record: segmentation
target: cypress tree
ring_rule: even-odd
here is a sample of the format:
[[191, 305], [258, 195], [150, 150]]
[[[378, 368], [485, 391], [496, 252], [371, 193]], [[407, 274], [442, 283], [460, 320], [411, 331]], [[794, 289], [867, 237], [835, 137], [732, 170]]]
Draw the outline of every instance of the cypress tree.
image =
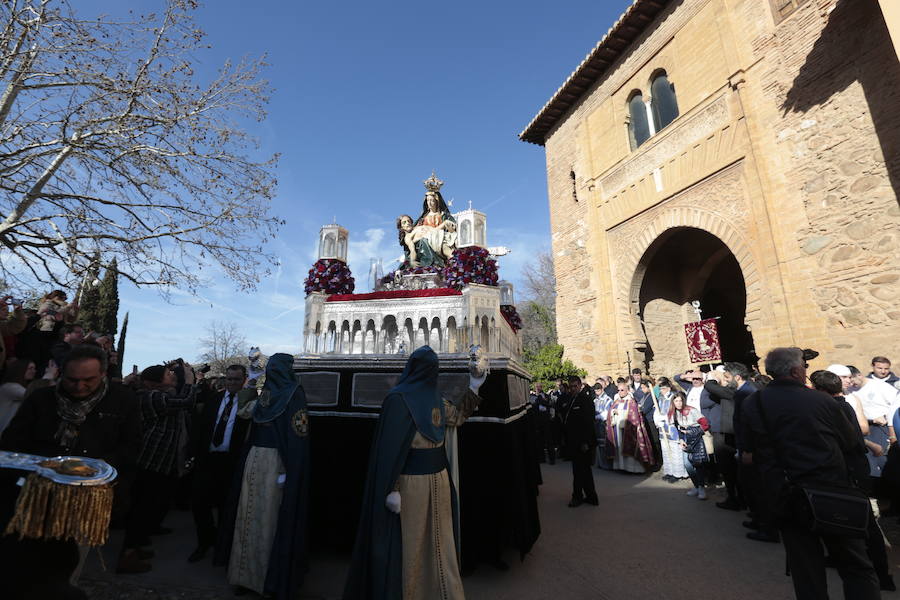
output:
[[124, 374], [124, 362], [125, 344], [129, 315], [127, 311], [123, 321], [121, 330], [118, 337], [118, 342], [116, 350], [117, 352], [119, 364], [119, 375]]
[[80, 299], [79, 306], [78, 321], [82, 326], [86, 333], [90, 331], [97, 331], [101, 324], [100, 315], [100, 292], [99, 287], [94, 285], [99, 276], [99, 265], [100, 257], [96, 252], [89, 268], [86, 277], [82, 281], [80, 290], [78, 296]]
[[98, 317], [98, 327], [94, 329], [101, 333], [115, 336], [118, 326], [117, 315], [119, 307], [118, 284], [118, 275], [117, 262], [114, 257], [106, 270], [103, 279], [98, 289], [99, 294]]

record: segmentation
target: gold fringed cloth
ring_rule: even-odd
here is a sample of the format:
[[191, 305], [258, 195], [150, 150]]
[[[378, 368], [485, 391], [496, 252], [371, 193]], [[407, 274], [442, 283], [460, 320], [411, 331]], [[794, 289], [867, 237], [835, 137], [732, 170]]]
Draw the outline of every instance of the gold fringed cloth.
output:
[[6, 535], [17, 535], [21, 538], [44, 539], [71, 539], [81, 546], [101, 546], [107, 542], [114, 492], [111, 484], [92, 486], [67, 485], [54, 482], [35, 473], [28, 476], [18, 497], [14, 514], [5, 531]]

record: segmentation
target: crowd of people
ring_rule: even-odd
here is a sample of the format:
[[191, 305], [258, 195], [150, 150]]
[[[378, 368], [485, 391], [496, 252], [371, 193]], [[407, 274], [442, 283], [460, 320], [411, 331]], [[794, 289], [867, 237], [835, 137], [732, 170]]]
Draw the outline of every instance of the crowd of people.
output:
[[[208, 560], [227, 568], [227, 579], [239, 595], [252, 592], [271, 598], [294, 598], [306, 572], [309, 485], [309, 421], [305, 395], [288, 354], [275, 354], [266, 361], [263, 383], [252, 379], [259, 371], [239, 364], [228, 366], [223, 377], [207, 377], [208, 370], [177, 359], [122, 375], [111, 354], [110, 336], [85, 335], [77, 320], [77, 309], [58, 308], [51, 328], [37, 312], [29, 315], [16, 303], [1, 316], [4, 384], [0, 389], [0, 450], [48, 457], [69, 456], [102, 459], [117, 470], [109, 526], [124, 530], [115, 570], [119, 574], [140, 574], [153, 570], [155, 537], [174, 533], [163, 525], [168, 512], [180, 504], [192, 510], [197, 544], [184, 558], [190, 563]], [[353, 563], [344, 594], [346, 598], [395, 597], [414, 598], [464, 598], [459, 570], [458, 503], [444, 448], [446, 428], [460, 426], [479, 404], [478, 389], [487, 375], [471, 376], [469, 390], [451, 403], [437, 393], [438, 356], [426, 346], [411, 355], [406, 369], [385, 399], [375, 438]], [[71, 539], [36, 539], [0, 534], [0, 575], [4, 582], [4, 598], [86, 598], [76, 585], [88, 550]], [[0, 468], [0, 531], [15, 517], [26, 471]], [[40, 331], [42, 352], [28, 354], [27, 338]]]
[[[835, 364], [808, 374], [815, 351], [778, 347], [765, 357], [765, 375], [736, 361], [656, 378], [634, 368], [626, 378], [598, 377], [592, 386], [575, 375], [559, 381], [549, 394], [536, 383], [530, 398], [543, 462], [571, 461], [573, 484], [569, 507], [600, 504], [591, 467], [640, 475], [660, 471], [667, 482], [690, 481], [686, 496], [706, 501], [711, 487], [720, 483], [725, 494], [716, 507], [749, 515], [740, 524], [753, 542], [783, 543], [798, 598], [826, 598], [825, 567], [834, 566], [843, 578], [846, 597], [879, 598], [881, 590], [895, 590], [879, 520], [900, 513], [900, 453], [896, 433], [900, 427], [900, 382], [886, 356], [875, 356], [868, 374], [851, 365]], [[162, 525], [167, 513], [178, 501], [192, 509], [197, 543], [185, 560], [194, 563], [208, 558], [227, 567], [228, 580], [238, 590], [289, 598], [302, 581], [306, 563], [306, 498], [309, 485], [307, 403], [288, 354], [270, 356], [262, 386], [243, 365], [232, 365], [218, 378], [179, 359], [122, 375], [109, 333], [85, 332], [77, 322], [78, 304], [66, 304], [63, 292], [52, 292], [31, 312], [7, 296], [0, 303], [0, 449], [46, 456], [71, 455], [104, 459], [118, 470], [111, 526], [125, 530], [115, 571], [138, 574], [153, 569], [153, 537], [172, 532]], [[388, 398], [375, 437], [363, 513], [346, 596], [362, 597], [382, 585], [416, 598], [437, 587], [463, 597], [453, 545], [458, 545], [454, 487], [447, 478], [443, 429], [463, 423], [477, 404], [478, 381], [472, 380], [471, 395], [456, 404], [429, 404], [436, 396], [437, 356], [429, 349], [415, 352], [403, 376]], [[71, 583], [77, 579], [86, 552], [71, 541], [22, 539], [0, 536], [10, 597], [82, 597]], [[0, 470], [0, 522], [7, 523], [15, 509], [19, 473]], [[814, 509], [824, 496], [841, 523], [827, 522]], [[421, 567], [421, 556], [438, 556], [435, 569]], [[420, 532], [444, 532], [430, 539]]]
[[[811, 349], [782, 348], [773, 350], [765, 360], [766, 375], [734, 361], [713, 368], [689, 369], [669, 377], [653, 378], [635, 367], [627, 378], [598, 377], [592, 387], [577, 376], [558, 381], [556, 388], [547, 394], [538, 382], [530, 397], [537, 414], [542, 460], [553, 464], [560, 456], [573, 462], [573, 493], [569, 507], [598, 503], [593, 481], [584, 476], [585, 450], [598, 469], [640, 474], [661, 470], [665, 481], [691, 480], [687, 496], [706, 501], [709, 486], [721, 482], [726, 497], [716, 503], [717, 508], [739, 512], [747, 509], [748, 519], [741, 522], [750, 540], [773, 543], [783, 542], [798, 598], [825, 598], [825, 565], [837, 567], [849, 598], [877, 598], [880, 590], [896, 590], [886, 555], [884, 535], [877, 520], [887, 512], [900, 516], [900, 453], [895, 432], [900, 429], [900, 379], [892, 371], [888, 357], [874, 356], [868, 375], [853, 366], [838, 364], [807, 374], [808, 362], [819, 355]], [[796, 505], [796, 498], [783, 499], [807, 484], [862, 495], [869, 509], [864, 531], [825, 534], [801, 525], [797, 514], [811, 507]], [[572, 421], [594, 422], [590, 435], [576, 434]], [[594, 408], [585, 415], [588, 398]]]
[[[153, 537], [173, 533], [162, 524], [170, 509], [180, 503], [193, 512], [197, 543], [186, 559], [193, 564], [215, 553], [214, 562], [228, 566], [228, 580], [238, 589], [287, 598], [298, 587], [305, 568], [304, 539], [294, 531], [305, 527], [305, 492], [309, 477], [304, 395], [289, 354], [275, 354], [267, 360], [264, 386], [248, 378], [248, 369], [239, 363], [228, 367], [222, 377], [206, 377], [209, 368], [195, 368], [181, 358], [122, 375], [109, 333], [85, 333], [78, 321], [78, 304], [66, 304], [64, 292], [55, 291], [42, 300], [37, 310], [24, 310], [19, 301], [5, 296], [0, 303], [0, 450], [44, 456], [83, 456], [102, 459], [117, 469], [110, 527], [125, 530], [115, 570], [123, 575], [153, 570]], [[8, 535], [0, 537], [4, 575], [4, 598], [85, 598], [72, 583], [77, 581], [87, 551], [70, 540], [37, 540]], [[5, 469], [0, 470], [0, 523], [5, 525], [15, 512], [21, 471]]]

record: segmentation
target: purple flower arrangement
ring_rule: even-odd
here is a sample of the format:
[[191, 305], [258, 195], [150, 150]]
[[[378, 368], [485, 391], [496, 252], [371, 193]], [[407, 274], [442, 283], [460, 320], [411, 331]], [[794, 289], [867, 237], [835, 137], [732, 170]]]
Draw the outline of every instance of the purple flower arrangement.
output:
[[420, 266], [401, 270], [401, 275], [413, 275], [430, 274], [435, 273], [440, 274], [442, 270], [432, 265], [428, 266]]
[[523, 325], [522, 321], [514, 305], [500, 305], [500, 312], [514, 332], [516, 332], [522, 329]]
[[332, 259], [319, 259], [309, 271], [308, 276], [304, 282], [304, 288], [307, 295], [313, 292], [323, 292], [327, 294], [351, 294], [355, 287], [355, 281], [348, 266], [342, 260]]
[[496, 261], [490, 258], [490, 254], [486, 249], [475, 246], [471, 246], [455, 250], [443, 272], [443, 277], [448, 287], [459, 289], [469, 284], [476, 284], [496, 286], [499, 280]]

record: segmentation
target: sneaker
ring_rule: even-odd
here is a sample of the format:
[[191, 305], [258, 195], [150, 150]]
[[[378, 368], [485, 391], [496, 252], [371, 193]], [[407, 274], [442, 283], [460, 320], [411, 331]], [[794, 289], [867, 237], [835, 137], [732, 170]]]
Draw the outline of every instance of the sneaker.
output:
[[698, 496], [699, 490], [699, 488], [692, 488], [686, 492], [686, 495], [692, 497]]
[[707, 494], [705, 489], [704, 488], [700, 488], [697, 494], [697, 498], [700, 500], [706, 500], [707, 498]]

